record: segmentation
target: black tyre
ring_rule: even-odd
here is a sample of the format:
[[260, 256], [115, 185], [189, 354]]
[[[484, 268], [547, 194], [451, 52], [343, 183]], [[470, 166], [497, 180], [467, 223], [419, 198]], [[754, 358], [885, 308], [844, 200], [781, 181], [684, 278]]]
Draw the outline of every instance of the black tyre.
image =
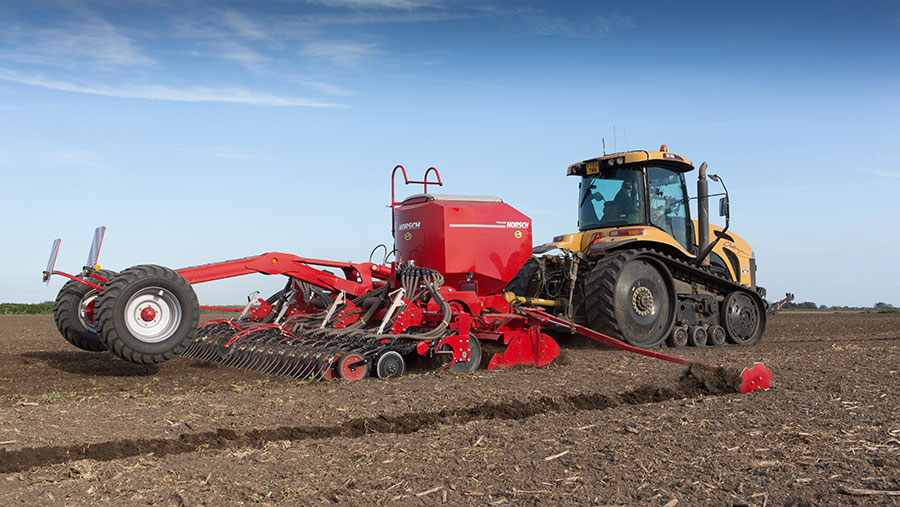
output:
[[[70, 279], [60, 290], [55, 301], [53, 314], [55, 325], [67, 342], [80, 349], [87, 351], [106, 351], [107, 349], [100, 335], [96, 319], [96, 302], [99, 291], [83, 283]], [[105, 270], [97, 270], [97, 275], [108, 280], [115, 276], [116, 272]], [[94, 278], [90, 282], [101, 285], [101, 281]]]
[[766, 314], [760, 299], [753, 294], [742, 291], [733, 291], [726, 296], [720, 312], [722, 325], [725, 329], [727, 340], [731, 343], [746, 346], [754, 345], [759, 342], [765, 330]]
[[537, 258], [531, 257], [522, 267], [508, 284], [504, 290], [508, 292], [512, 292], [518, 296], [527, 297], [536, 297], [539, 288], [538, 273], [540, 267]]
[[674, 285], [671, 275], [665, 266], [651, 258], [635, 252], [625, 252], [610, 255], [596, 264], [587, 278], [584, 288], [585, 311], [591, 328], [637, 347], [651, 348], [660, 344], [670, 333], [675, 322]]
[[141, 364], [153, 364], [163, 362], [181, 353], [193, 340], [199, 321], [199, 305], [197, 297], [189, 283], [175, 271], [165, 267], [154, 265], [140, 265], [126, 269], [105, 285], [98, 298], [97, 312], [102, 338], [109, 350], [126, 361]]

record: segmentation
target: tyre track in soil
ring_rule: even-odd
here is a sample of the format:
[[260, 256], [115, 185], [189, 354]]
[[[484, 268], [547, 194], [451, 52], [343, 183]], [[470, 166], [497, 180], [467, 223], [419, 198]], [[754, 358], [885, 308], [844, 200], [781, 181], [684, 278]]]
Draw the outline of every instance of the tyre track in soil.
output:
[[674, 386], [644, 386], [634, 390], [612, 395], [596, 393], [578, 394], [561, 397], [548, 396], [526, 401], [514, 401], [506, 403], [487, 403], [459, 409], [446, 409], [435, 412], [415, 412], [397, 415], [380, 415], [371, 419], [359, 418], [334, 426], [285, 426], [240, 432], [224, 428], [208, 431], [181, 435], [176, 439], [167, 438], [149, 439], [123, 439], [99, 443], [63, 446], [49, 446], [8, 451], [0, 450], [0, 474], [20, 472], [37, 467], [86, 459], [108, 461], [153, 453], [157, 457], [194, 452], [200, 449], [220, 450], [252, 447], [261, 448], [269, 442], [287, 440], [293, 441], [325, 439], [334, 437], [359, 438], [371, 434], [408, 434], [439, 425], [461, 425], [472, 421], [493, 420], [523, 420], [537, 415], [611, 409], [623, 405], [643, 405], [675, 400], [732, 394], [737, 394], [741, 379], [738, 371], [725, 367], [714, 371], [695, 364], [685, 371]]

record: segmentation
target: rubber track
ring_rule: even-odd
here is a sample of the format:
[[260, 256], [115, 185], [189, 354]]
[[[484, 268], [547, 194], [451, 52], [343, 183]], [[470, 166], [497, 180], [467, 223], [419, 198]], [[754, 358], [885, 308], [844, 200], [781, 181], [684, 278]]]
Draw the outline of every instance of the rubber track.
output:
[[[598, 300], [607, 302], [602, 305], [593, 305], [585, 310], [588, 314], [588, 322], [602, 322], [597, 326], [597, 331], [618, 338], [621, 334], [614, 315], [613, 300], [617, 277], [625, 263], [637, 257], [655, 259], [665, 265], [674, 279], [691, 284], [698, 284], [708, 291], [723, 297], [733, 291], [739, 291], [749, 295], [759, 304], [762, 311], [761, 318], [765, 327], [765, 314], [766, 304], [757, 292], [734, 282], [704, 271], [690, 264], [654, 250], [638, 249], [624, 252], [613, 252], [600, 259], [597, 264], [608, 263], [615, 271], [614, 277], [611, 269], [604, 269], [599, 276], [592, 276], [599, 270], [592, 269], [584, 285], [586, 302], [589, 294], [595, 294]], [[729, 346], [740, 346], [727, 342], [717, 346], [707, 344], [705, 347], [714, 348]], [[664, 339], [660, 345], [666, 347]]]
[[[612, 253], [600, 259], [588, 275], [584, 287], [584, 299], [585, 303], [589, 300], [598, 302], [598, 304], [585, 305], [585, 310], [589, 323], [594, 330], [618, 339], [623, 339], [615, 314], [614, 300], [617, 281], [619, 274], [626, 263], [638, 255], [638, 251]], [[602, 270], [598, 267], [602, 265]]]
[[177, 438], [127, 439], [88, 444], [26, 448], [12, 451], [0, 450], [0, 474], [21, 472], [32, 468], [85, 459], [108, 461], [152, 453], [157, 457], [194, 452], [200, 447], [211, 449], [262, 448], [268, 442], [286, 440], [322, 440], [335, 437], [360, 438], [370, 434], [409, 434], [422, 430], [449, 425], [459, 425], [474, 421], [497, 420], [524, 420], [537, 415], [575, 412], [583, 410], [604, 410], [626, 405], [643, 405], [674, 400], [734, 394], [734, 390], [713, 380], [701, 380], [688, 369], [674, 387], [646, 386], [620, 394], [583, 393], [560, 397], [547, 396], [525, 401], [513, 401], [505, 403], [487, 403], [469, 407], [444, 409], [440, 411], [421, 411], [397, 415], [380, 415], [369, 418], [356, 418], [334, 426], [285, 426], [239, 432], [226, 428], [181, 435]]
[[182, 312], [182, 318], [192, 315], [194, 321], [189, 332], [181, 342], [167, 352], [153, 354], [136, 351], [126, 345], [119, 335], [114, 322], [114, 318], [116, 302], [124, 288], [138, 279], [151, 277], [164, 279], [173, 284], [186, 286], [188, 291], [193, 291], [189, 284], [179, 275], [170, 269], [157, 265], [148, 265], [134, 266], [125, 270], [111, 280], [105, 285], [98, 299], [97, 310], [97, 320], [104, 340], [109, 350], [121, 358], [136, 364], [155, 364], [163, 362], [181, 354], [193, 340], [198, 326], [199, 318], [199, 303], [195, 295], [190, 302], [191, 308]]

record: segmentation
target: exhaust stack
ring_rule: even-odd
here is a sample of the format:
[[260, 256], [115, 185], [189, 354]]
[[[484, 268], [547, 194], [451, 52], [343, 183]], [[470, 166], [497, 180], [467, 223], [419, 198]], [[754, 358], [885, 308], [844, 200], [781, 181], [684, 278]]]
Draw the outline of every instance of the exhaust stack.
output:
[[[698, 207], [698, 238], [699, 254], [705, 252], [709, 244], [709, 225], [708, 202], [708, 181], [706, 177], [707, 163], [703, 162], [699, 168], [699, 173], [697, 185]], [[701, 259], [700, 266], [709, 266], [709, 258], [707, 254]]]

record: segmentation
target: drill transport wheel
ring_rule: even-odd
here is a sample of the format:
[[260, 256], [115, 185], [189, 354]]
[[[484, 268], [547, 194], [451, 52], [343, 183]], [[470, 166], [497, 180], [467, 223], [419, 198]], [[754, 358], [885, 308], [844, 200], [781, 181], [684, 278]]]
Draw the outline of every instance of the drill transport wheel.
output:
[[[99, 291], [83, 283], [70, 279], [61, 289], [58, 294], [54, 306], [54, 321], [58, 329], [67, 342], [80, 349], [87, 351], [107, 351], [106, 346], [100, 335], [96, 317], [96, 304]], [[95, 273], [108, 280], [117, 273], [106, 270], [100, 270]], [[93, 279], [93, 283], [99, 283], [99, 280]]]
[[154, 265], [140, 265], [126, 269], [108, 282], [98, 296], [97, 312], [102, 338], [109, 350], [123, 359], [138, 364], [153, 364], [165, 361], [184, 351], [193, 340], [199, 321], [199, 305], [197, 297], [189, 283], [175, 271], [165, 267]]

